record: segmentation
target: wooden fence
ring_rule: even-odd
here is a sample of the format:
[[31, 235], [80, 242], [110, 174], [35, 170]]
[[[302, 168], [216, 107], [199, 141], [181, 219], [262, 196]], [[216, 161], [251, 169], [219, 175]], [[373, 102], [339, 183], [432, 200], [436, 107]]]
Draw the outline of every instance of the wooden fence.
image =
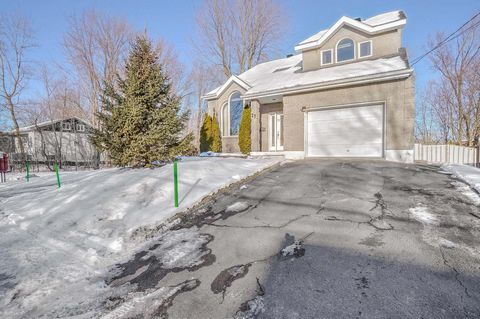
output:
[[464, 164], [477, 166], [479, 159], [478, 148], [474, 147], [467, 147], [455, 145], [431, 145], [415, 144], [414, 149], [414, 161], [424, 161], [432, 163]]

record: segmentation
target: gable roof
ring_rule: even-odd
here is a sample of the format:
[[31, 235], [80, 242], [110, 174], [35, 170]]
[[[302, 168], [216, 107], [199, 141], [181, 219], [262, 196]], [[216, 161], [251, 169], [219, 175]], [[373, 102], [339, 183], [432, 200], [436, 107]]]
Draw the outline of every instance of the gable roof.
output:
[[209, 92], [204, 96], [204, 98], [209, 99], [213, 99], [219, 97], [232, 83], [236, 83], [237, 84], [244, 89], [247, 90], [251, 88], [251, 85], [246, 82], [237, 76], [233, 75], [224, 83], [224, 84]]
[[295, 48], [296, 51], [301, 51], [321, 46], [326, 41], [341, 28], [346, 25], [369, 34], [373, 34], [401, 28], [406, 24], [406, 17], [403, 11], [393, 11], [371, 17], [365, 20], [361, 21], [344, 16], [337, 21], [333, 26], [328, 29], [320, 31], [299, 43]]

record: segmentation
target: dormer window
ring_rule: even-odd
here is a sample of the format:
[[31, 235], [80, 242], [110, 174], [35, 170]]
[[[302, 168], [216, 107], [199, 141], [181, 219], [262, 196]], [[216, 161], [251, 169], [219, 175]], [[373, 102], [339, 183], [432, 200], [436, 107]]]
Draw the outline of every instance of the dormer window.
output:
[[355, 46], [353, 40], [349, 39], [350, 38], [345, 38], [338, 42], [337, 47], [337, 53], [336, 51], [337, 57], [337, 62], [341, 62], [345, 61], [352, 60], [355, 58]]
[[372, 56], [372, 41], [368, 40], [370, 41], [367, 41], [359, 43], [359, 56], [360, 58]]
[[331, 49], [329, 50], [325, 50], [321, 52], [321, 65], [325, 65], [332, 64], [333, 54], [333, 50]]

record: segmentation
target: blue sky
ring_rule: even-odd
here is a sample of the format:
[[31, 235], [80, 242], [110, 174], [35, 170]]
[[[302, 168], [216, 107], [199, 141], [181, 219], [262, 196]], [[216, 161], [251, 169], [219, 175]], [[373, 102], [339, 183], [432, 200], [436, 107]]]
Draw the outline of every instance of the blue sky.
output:
[[[69, 16], [90, 8], [124, 18], [137, 29], [141, 30], [146, 27], [151, 38], [162, 38], [174, 45], [182, 62], [188, 67], [194, 56], [190, 43], [195, 40], [195, 11], [201, 4], [201, 0], [171, 0], [167, 1], [141, 0], [104, 0], [100, 1], [86, 0], [42, 0], [0, 0], [0, 12], [5, 13], [19, 13], [31, 19], [39, 47], [32, 52], [31, 57], [34, 61], [49, 63], [53, 62], [66, 63], [61, 44], [63, 32], [67, 29]], [[404, 45], [408, 50], [411, 61], [424, 52], [429, 38], [434, 36], [436, 32], [450, 33], [463, 23], [480, 9], [480, 1], [469, 0], [387, 1], [383, 0], [359, 1], [338, 0], [334, 1], [304, 0], [278, 0], [286, 9], [289, 27], [281, 44], [279, 55], [283, 56], [294, 52], [293, 48], [295, 44], [314, 33], [331, 25], [343, 15], [366, 18], [387, 11], [400, 9], [405, 11], [408, 19], [404, 35]], [[416, 65], [417, 91], [421, 90], [426, 82], [434, 76], [430, 68], [428, 58]], [[35, 95], [37, 91], [33, 82], [28, 95]]]

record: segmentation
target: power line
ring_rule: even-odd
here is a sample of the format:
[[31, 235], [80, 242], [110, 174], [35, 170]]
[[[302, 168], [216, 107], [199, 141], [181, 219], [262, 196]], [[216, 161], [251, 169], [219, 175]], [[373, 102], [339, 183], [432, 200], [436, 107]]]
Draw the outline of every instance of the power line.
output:
[[429, 54], [450, 41], [455, 39], [465, 32], [474, 27], [480, 24], [480, 21], [459, 33], [460, 34], [455, 34], [457, 33], [464, 27], [478, 16], [480, 15], [480, 12], [477, 12], [473, 17], [463, 24], [443, 40], [431, 49], [422, 55], [412, 60], [411, 66], [412, 66], [417, 63]]

